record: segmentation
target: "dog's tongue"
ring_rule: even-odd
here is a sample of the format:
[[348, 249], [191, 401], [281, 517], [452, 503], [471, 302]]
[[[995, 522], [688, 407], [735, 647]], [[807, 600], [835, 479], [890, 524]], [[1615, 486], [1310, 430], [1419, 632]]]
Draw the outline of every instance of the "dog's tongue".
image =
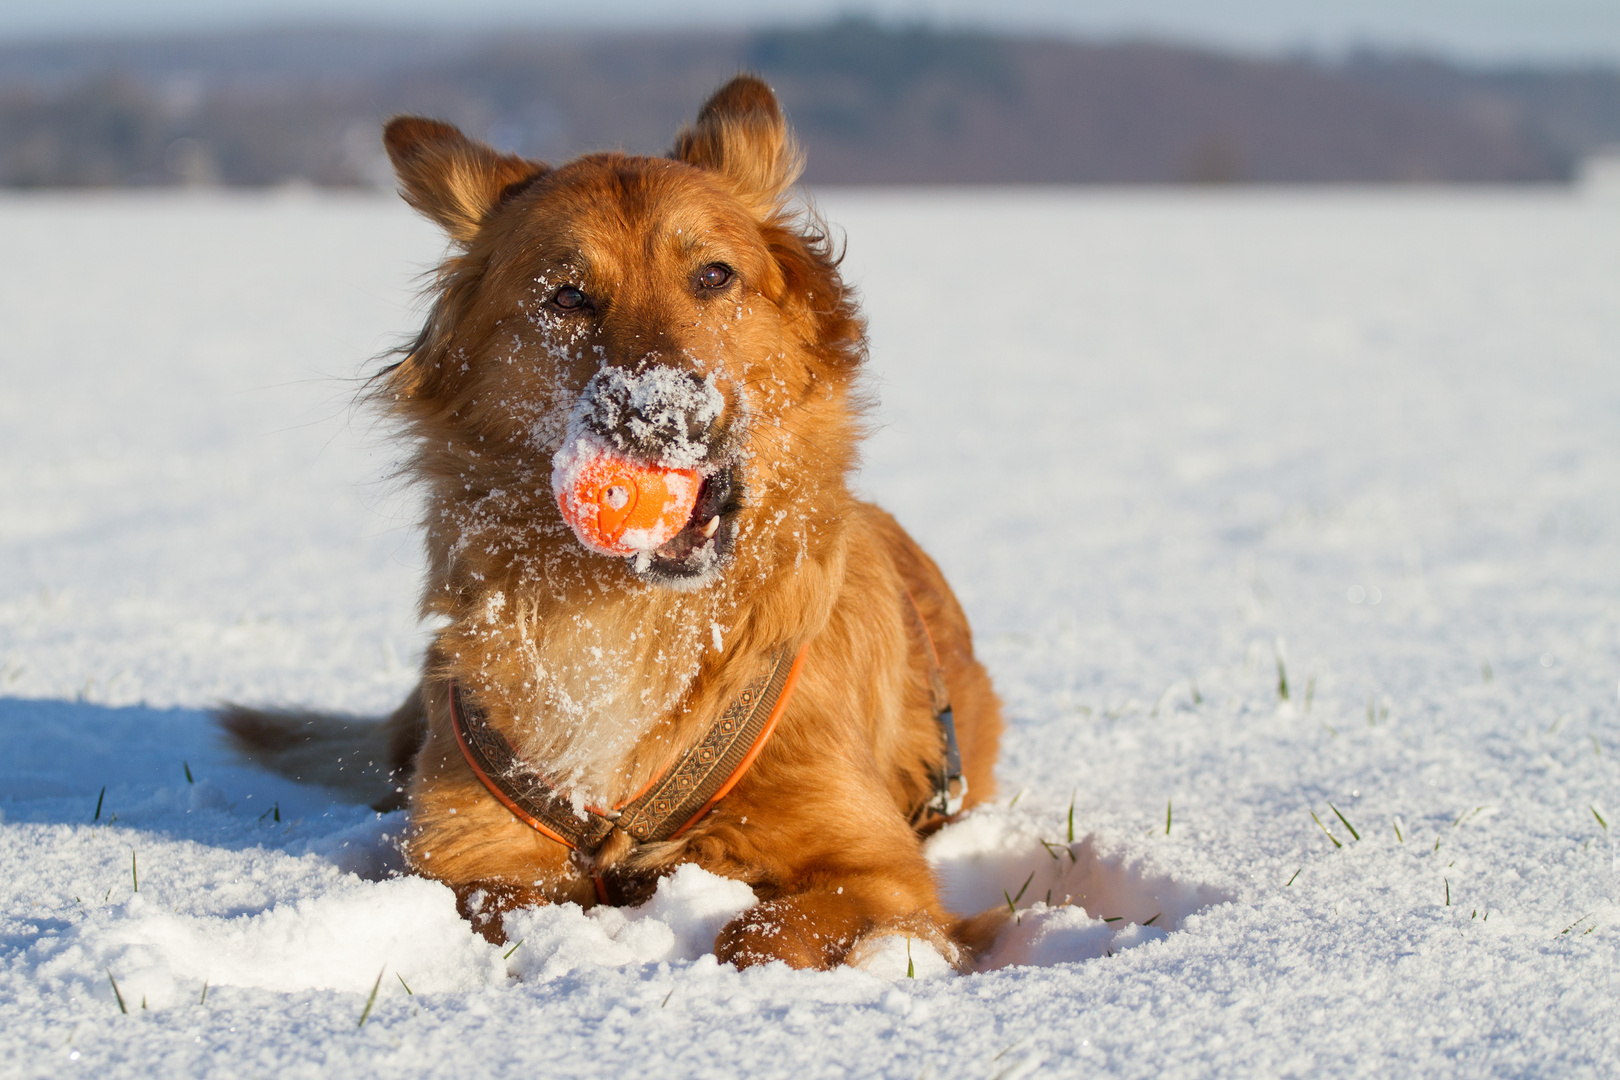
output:
[[669, 468], [630, 461], [593, 438], [581, 435], [571, 439], [555, 457], [552, 484], [563, 516], [583, 545], [604, 554], [626, 556], [656, 549], [675, 537], [689, 522], [701, 488], [702, 477], [697, 470]]

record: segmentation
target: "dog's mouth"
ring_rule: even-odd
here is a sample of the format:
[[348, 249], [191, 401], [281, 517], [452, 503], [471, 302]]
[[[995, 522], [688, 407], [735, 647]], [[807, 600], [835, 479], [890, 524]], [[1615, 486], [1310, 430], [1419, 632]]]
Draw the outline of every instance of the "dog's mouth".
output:
[[729, 410], [714, 377], [652, 363], [635, 370], [605, 366], [585, 386], [569, 420], [568, 435], [553, 457], [552, 484], [562, 515], [582, 545], [596, 553], [624, 558], [633, 574], [647, 583], [691, 589], [707, 583], [724, 563], [736, 543], [743, 488], [738, 443], [742, 434], [738, 409]]
[[676, 587], [701, 585], [727, 560], [736, 543], [738, 513], [743, 506], [740, 468], [733, 462], [705, 474], [692, 513], [683, 528], [661, 546], [629, 556], [627, 560], [636, 576], [650, 583]]

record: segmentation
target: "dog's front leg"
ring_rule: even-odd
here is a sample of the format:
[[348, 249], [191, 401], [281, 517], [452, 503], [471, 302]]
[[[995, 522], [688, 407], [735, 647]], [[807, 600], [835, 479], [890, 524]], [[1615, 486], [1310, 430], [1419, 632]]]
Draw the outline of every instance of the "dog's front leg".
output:
[[744, 967], [780, 960], [796, 968], [829, 968], [848, 961], [859, 963], [863, 942], [902, 934], [930, 943], [954, 965], [963, 955], [945, 928], [947, 920], [917, 837], [880, 792], [845, 776], [843, 784], [827, 784], [811, 798], [803, 797], [809, 785], [796, 785], [801, 797], [787, 800], [769, 789], [746, 792], [708, 835], [694, 842], [690, 855], [716, 872], [739, 877], [750, 871], [762, 902], [725, 926], [715, 940], [718, 959]]
[[517, 908], [572, 900], [587, 906], [595, 902], [594, 885], [566, 847], [523, 824], [478, 781], [443, 725], [435, 725], [418, 755], [408, 795], [409, 826], [403, 849], [413, 871], [449, 885], [455, 893], [459, 910], [483, 936], [498, 944], [503, 940], [502, 914]]

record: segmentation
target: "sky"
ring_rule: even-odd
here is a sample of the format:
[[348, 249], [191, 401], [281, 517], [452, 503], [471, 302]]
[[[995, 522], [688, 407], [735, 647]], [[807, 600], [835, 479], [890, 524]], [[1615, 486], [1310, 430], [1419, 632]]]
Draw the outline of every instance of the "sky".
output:
[[735, 0], [706, 8], [645, 0], [602, 0], [586, 4], [553, 0], [55, 0], [49, 3], [0, 0], [0, 40], [168, 33], [321, 22], [427, 27], [555, 26], [566, 30], [703, 25], [733, 27], [819, 21], [849, 12], [882, 18], [1094, 37], [1152, 36], [1260, 53], [1307, 50], [1332, 53], [1361, 45], [1417, 49], [1467, 61], [1529, 61], [1575, 64], [1591, 61], [1620, 64], [1620, 0], [1085, 0], [998, 0], [992, 16], [983, 0]]

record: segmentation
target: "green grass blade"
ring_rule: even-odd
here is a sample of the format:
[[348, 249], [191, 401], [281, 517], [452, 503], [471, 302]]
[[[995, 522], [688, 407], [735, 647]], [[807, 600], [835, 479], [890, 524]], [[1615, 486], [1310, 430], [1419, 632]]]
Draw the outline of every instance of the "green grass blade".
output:
[[375, 1002], [386, 967], [386, 965], [379, 972], [362, 1013], [357, 1024], [357, 1028], [362, 1027], [369, 1017]]
[[97, 801], [92, 824], [99, 822], [102, 811], [105, 794], [107, 789], [104, 785], [100, 791]]
[[107, 974], [119, 1008], [121, 1013], [127, 1015], [128, 1011], [124, 1000], [114, 977], [108, 968]]
[[1032, 881], [1035, 874], [1033, 870], [1017, 893], [1012, 898], [1014, 905], [1022, 897]]
[[992, 1061], [998, 1060], [1009, 1052], [1023, 1043], [1025, 1039], [1019, 1039], [1006, 1047], [993, 1056]]
[[1339, 819], [1346, 827], [1356, 842], [1361, 839], [1359, 833], [1341, 812], [1330, 802], [1328, 804], [1330, 808]]
[[1559, 936], [1567, 935], [1571, 931], [1582, 923], [1593, 914], [1589, 912], [1578, 919], [1563, 930]]
[[1327, 837], [1333, 844], [1335, 848], [1342, 848], [1342, 843], [1335, 838], [1312, 809], [1310, 815]]

